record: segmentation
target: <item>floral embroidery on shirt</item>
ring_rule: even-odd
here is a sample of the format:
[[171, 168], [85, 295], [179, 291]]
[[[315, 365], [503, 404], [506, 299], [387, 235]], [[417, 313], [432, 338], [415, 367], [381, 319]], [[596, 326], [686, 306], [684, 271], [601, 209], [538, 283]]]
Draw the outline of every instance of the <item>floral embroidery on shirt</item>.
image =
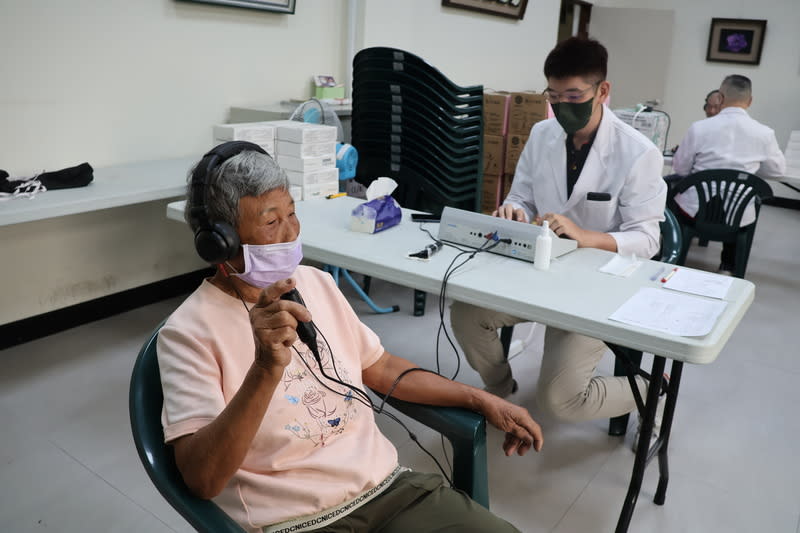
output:
[[320, 358], [319, 364], [308, 347], [298, 341], [295, 346], [302, 361], [296, 356], [286, 368], [282, 379], [285, 393], [283, 397], [292, 407], [295, 418], [293, 422], [285, 425], [284, 429], [294, 434], [297, 438], [310, 441], [316, 446], [324, 446], [330, 438], [345, 431], [348, 422], [357, 416], [357, 402], [353, 401], [353, 392], [348, 388], [324, 377], [320, 370], [320, 362], [325, 374], [346, 383], [352, 383], [348, 370], [338, 359], [333, 357], [327, 343], [321, 341], [318, 346]]

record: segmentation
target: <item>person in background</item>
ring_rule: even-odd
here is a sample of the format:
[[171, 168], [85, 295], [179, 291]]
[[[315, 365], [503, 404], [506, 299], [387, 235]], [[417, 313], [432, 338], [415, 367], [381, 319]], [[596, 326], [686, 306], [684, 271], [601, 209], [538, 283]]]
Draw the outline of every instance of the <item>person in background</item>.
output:
[[[715, 89], [710, 91], [705, 98], [703, 109], [707, 118], [717, 115], [719, 113], [722, 100], [722, 97], [719, 89]], [[672, 154], [676, 153], [680, 145], [676, 145], [669, 151]], [[666, 152], [665, 155], [669, 155]]]
[[[379, 430], [365, 391], [366, 387], [412, 402], [462, 407], [482, 413], [488, 421], [506, 433], [503, 447], [507, 455], [542, 449], [541, 429], [526, 410], [490, 394], [427, 371], [411, 371], [415, 365], [386, 351], [375, 333], [360, 321], [328, 273], [309, 266], [298, 266], [302, 256], [300, 225], [284, 171], [257, 145], [239, 142], [235, 150], [225, 143], [211, 151], [192, 172], [203, 172], [203, 180], [193, 177], [187, 196], [186, 216], [191, 228], [222, 228], [216, 233], [226, 236], [229, 259], [209, 260], [217, 266], [216, 275], [206, 280], [172, 313], [158, 336], [157, 349], [164, 399], [162, 421], [166, 441], [174, 447], [176, 463], [186, 484], [197, 497], [213, 500], [249, 532], [367, 532], [446, 531], [493, 532], [518, 530], [463, 494], [446, 486], [441, 475], [413, 472], [399, 466], [396, 448]], [[318, 339], [307, 344], [298, 340], [297, 327], [312, 320]], [[297, 288], [306, 305], [280, 297]], [[213, 157], [223, 160], [214, 167]]]
[[[735, 74], [726, 77], [720, 86], [721, 110], [717, 115], [692, 123], [680, 145], [680, 149], [673, 157], [673, 170], [677, 176], [682, 177], [699, 171], [711, 169], [729, 169], [740, 170], [766, 178], [775, 178], [784, 175], [786, 168], [785, 156], [780, 149], [773, 130], [750, 117], [747, 110], [752, 103], [752, 86], [750, 78]], [[697, 192], [692, 188], [681, 194], [673, 194], [669, 204], [678, 216], [691, 221], [698, 210]], [[723, 243], [719, 272], [730, 275], [735, 268], [736, 243]], [[742, 228], [755, 222], [755, 207], [752, 201], [747, 207], [741, 221]]]
[[[559, 237], [575, 239], [580, 247], [600, 248], [630, 257], [650, 258], [659, 250], [660, 223], [664, 218], [666, 186], [661, 177], [663, 158], [659, 150], [649, 139], [617, 118], [605, 105], [611, 86], [606, 79], [608, 54], [604, 46], [597, 41], [572, 37], [558, 44], [545, 59], [544, 72], [548, 85], [545, 93], [556, 117], [535, 124], [521, 155], [509, 194], [494, 215], [524, 223], [548, 221], [550, 227]], [[536, 393], [538, 406], [563, 420], [578, 421], [619, 416], [637, 409], [627, 377], [595, 376], [595, 369], [608, 348], [603, 341], [548, 326], [545, 334], [543, 358]], [[470, 365], [479, 372], [488, 391], [503, 397], [512, 394], [518, 388], [497, 333], [497, 329], [524, 321], [512, 315], [457, 302], [451, 306], [452, 328]], [[643, 395], [648, 383], [642, 376], [636, 376], [636, 382]]]
[[713, 117], [719, 113], [721, 109], [722, 97], [719, 89], [714, 89], [707, 94], [703, 108], [707, 118]]

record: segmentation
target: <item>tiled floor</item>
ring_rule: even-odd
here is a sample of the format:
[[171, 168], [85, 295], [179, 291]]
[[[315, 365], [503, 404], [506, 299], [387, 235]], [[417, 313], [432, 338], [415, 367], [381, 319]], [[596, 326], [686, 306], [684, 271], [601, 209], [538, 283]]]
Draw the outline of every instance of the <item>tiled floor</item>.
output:
[[[664, 507], [652, 504], [657, 476], [656, 468], [650, 468], [632, 521], [631, 532], [739, 532], [800, 533], [800, 462], [796, 448], [800, 437], [798, 386], [800, 359], [794, 332], [800, 313], [800, 212], [768, 207], [763, 208], [747, 277], [757, 285], [755, 302], [716, 362], [707, 366], [686, 366], [670, 448], [671, 479]], [[127, 415], [127, 385], [134, 357], [149, 331], [177, 305], [176, 298], [0, 352], [0, 532], [191, 531], [188, 525], [159, 496], [144, 473], [132, 446]], [[516, 327], [515, 335], [534, 339], [512, 362], [521, 389], [512, 399], [529, 408], [545, 429], [546, 445], [542, 453], [508, 459], [501, 454], [499, 433], [489, 431], [491, 508], [527, 533], [613, 532], [634, 458], [626, 440], [606, 435], [606, 421], [566, 424], [538, 416], [533, 394], [539, 367], [542, 328]], [[403, 309], [396, 315], [372, 315], [361, 301], [350, 299], [367, 324], [379, 332], [388, 350], [431, 367], [437, 320], [434, 297], [430, 297], [425, 318], [410, 316], [411, 291], [374, 280], [372, 293], [381, 303], [398, 303]], [[435, 468], [396, 424], [383, 418], [379, 423], [398, 446], [403, 463], [421, 469]], [[716, 268], [719, 246], [712, 243], [708, 249], [692, 247], [690, 266]], [[441, 456], [439, 437], [416, 426], [426, 447]], [[442, 344], [442, 364], [446, 372], [452, 372], [455, 356]], [[478, 385], [477, 375], [463, 364], [458, 379]], [[611, 372], [612, 360], [607, 356], [600, 370]]]

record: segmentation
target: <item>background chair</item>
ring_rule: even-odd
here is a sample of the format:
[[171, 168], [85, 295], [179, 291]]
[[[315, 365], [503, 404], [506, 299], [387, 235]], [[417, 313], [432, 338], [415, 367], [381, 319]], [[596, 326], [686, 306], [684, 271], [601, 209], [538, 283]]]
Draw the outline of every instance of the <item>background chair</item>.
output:
[[[696, 236], [703, 241], [714, 241], [726, 243], [736, 243], [736, 252], [734, 276], [744, 278], [762, 201], [772, 197], [772, 189], [764, 180], [747, 172], [729, 169], [713, 169], [694, 173], [681, 180], [676, 186], [676, 193], [683, 193], [692, 188], [697, 192], [699, 208], [693, 219], [683, 215], [678, 215], [682, 236], [682, 249], [677, 263], [684, 265], [692, 238]], [[756, 217], [754, 222], [744, 227], [739, 226], [746, 207], [754, 202]]]
[[[195, 497], [184, 482], [175, 462], [172, 446], [165, 444], [161, 422], [163, 398], [156, 348], [157, 335], [163, 323], [156, 328], [142, 347], [133, 368], [129, 394], [129, 413], [132, 432], [137, 451], [148, 475], [164, 498], [199, 532], [218, 533], [242, 533], [243, 529], [213, 502]], [[489, 508], [486, 451], [486, 424], [483, 416], [465, 409], [429, 406], [390, 399], [388, 403], [405, 414], [438, 431], [450, 440], [453, 448], [453, 481], [455, 486], [469, 494], [474, 500]]]
[[[682, 240], [681, 229], [677, 219], [667, 207], [664, 212], [665, 220], [660, 223], [661, 243], [659, 252], [651, 259], [671, 264], [677, 264], [682, 247]], [[642, 352], [614, 345], [608, 344], [615, 356], [615, 376], [628, 376], [631, 380], [635, 374], [640, 372]], [[624, 435], [627, 429], [629, 413], [618, 417], [611, 418], [609, 424], [609, 435]], [[501, 328], [500, 338], [504, 353], [508, 358], [513, 332], [513, 325]]]

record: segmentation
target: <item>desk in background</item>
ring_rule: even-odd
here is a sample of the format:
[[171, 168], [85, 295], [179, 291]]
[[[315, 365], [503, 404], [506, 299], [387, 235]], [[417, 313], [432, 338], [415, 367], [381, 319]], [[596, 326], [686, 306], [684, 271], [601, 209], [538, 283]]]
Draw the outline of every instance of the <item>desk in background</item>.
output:
[[[708, 364], [716, 359], [753, 300], [755, 288], [751, 282], [735, 278], [726, 298], [728, 305], [709, 334], [702, 337], [681, 337], [627, 325], [607, 318], [642, 287], [659, 287], [660, 283], [649, 278], [664, 265], [654, 261], [644, 261], [642, 266], [628, 278], [612, 277], [597, 270], [613, 256], [612, 252], [583, 248], [553, 260], [550, 270], [543, 272], [535, 270], [532, 264], [489, 253], [479, 254], [448, 280], [447, 296], [453, 299], [516, 315], [529, 320], [590, 336], [617, 345], [654, 354], [652, 375], [661, 376], [665, 367], [665, 358], [672, 359], [670, 387], [662, 428], [663, 445], [658, 452], [660, 478], [655, 500], [659, 505], [664, 503], [668, 476], [667, 447], [674, 408], [680, 384], [683, 363]], [[423, 248], [431, 240], [410, 221], [409, 210], [404, 210], [404, 221], [398, 226], [373, 235], [353, 232], [348, 229], [350, 212], [361, 200], [344, 197], [331, 200], [311, 200], [296, 203], [296, 211], [302, 227], [304, 256], [310, 259], [338, 266], [412, 288], [438, 293], [446, 269], [457, 252], [447, 246], [428, 262], [411, 261], [404, 257], [406, 252]], [[627, 531], [649, 458], [647, 446], [660, 390], [660, 380], [651, 382], [648, 392], [639, 448], [637, 452], [629, 487], [617, 527], [618, 532]], [[167, 217], [183, 222], [183, 201], [168, 205]], [[436, 225], [430, 224], [431, 232], [436, 233]]]
[[[258, 106], [230, 107], [228, 123], [239, 123], [281, 120], [288, 119], [294, 110], [302, 104], [284, 101], [277, 104]], [[342, 124], [344, 142], [349, 142], [351, 137], [351, 124], [352, 108], [351, 104], [341, 105], [326, 104], [336, 113]]]

